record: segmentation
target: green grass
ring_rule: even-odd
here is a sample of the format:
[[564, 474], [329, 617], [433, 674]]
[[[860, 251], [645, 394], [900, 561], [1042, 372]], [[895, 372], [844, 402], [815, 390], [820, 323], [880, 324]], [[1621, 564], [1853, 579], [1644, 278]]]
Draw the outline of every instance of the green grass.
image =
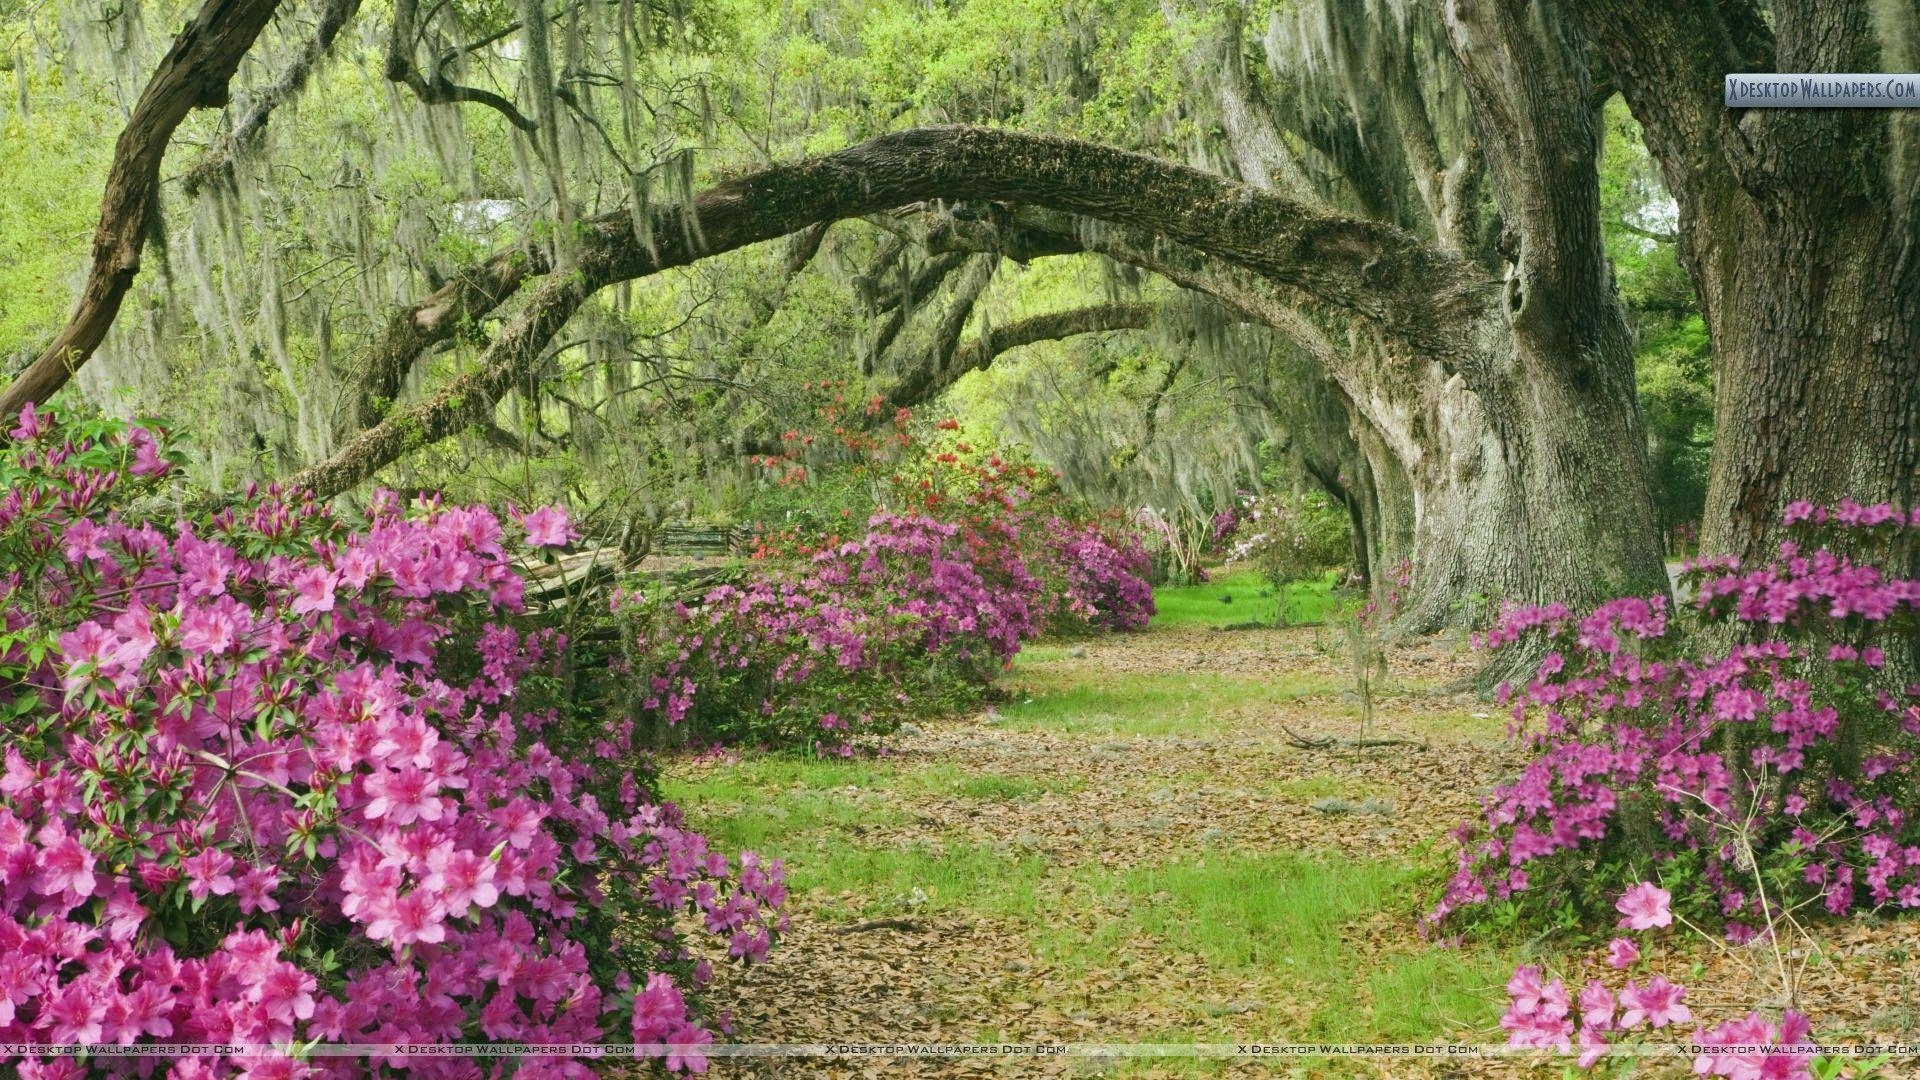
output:
[[[1082, 872], [1058, 902], [1096, 905], [1104, 914], [1091, 935], [1070, 926], [1034, 926], [1036, 953], [1071, 970], [1113, 967], [1127, 944], [1149, 937], [1160, 956], [1199, 958], [1211, 972], [1242, 987], [1261, 1007], [1218, 1011], [1199, 1001], [1190, 1027], [1141, 1038], [1167, 1042], [1271, 1038], [1407, 1041], [1431, 1039], [1485, 1029], [1510, 965], [1491, 949], [1457, 950], [1391, 946], [1361, 954], [1349, 939], [1355, 925], [1385, 909], [1411, 922], [1426, 876], [1415, 864], [1295, 852], [1208, 851], [1198, 855], [1116, 872]], [[1312, 1003], [1311, 1017], [1302, 1027], [1295, 1018], [1302, 1003]]]
[[[813, 898], [804, 917], [835, 922], [957, 912], [1022, 930], [1039, 960], [1070, 978], [1145, 963], [1204, 973], [1219, 1000], [1153, 1001], [1181, 1018], [1156, 1022], [1132, 1037], [1158, 1042], [1260, 1039], [1415, 1041], [1474, 1036], [1489, 1027], [1510, 962], [1495, 949], [1445, 950], [1402, 939], [1423, 903], [1429, 857], [1383, 860], [1293, 851], [1202, 849], [1123, 868], [1088, 860], [1053, 861], [1024, 847], [955, 833], [909, 840], [901, 834], [927, 798], [980, 800], [982, 808], [1070, 794], [1090, 781], [1066, 771], [985, 772], [963, 762], [892, 759], [842, 761], [767, 755], [671, 774], [663, 789], [722, 850], [754, 849], [786, 861], [794, 894]], [[1084, 653], [1072, 645], [1032, 648], [1019, 656], [999, 722], [1010, 726], [1129, 737], [1226, 737], [1238, 728], [1237, 715], [1309, 696], [1332, 709], [1344, 684], [1338, 677], [1296, 674], [1246, 679], [1178, 673], [1091, 675], [1076, 663]], [[1274, 780], [1272, 790], [1300, 800], [1379, 793], [1330, 775]], [[1111, 991], [1098, 1008], [1118, 1016], [1168, 991], [1145, 984]], [[1168, 1060], [1157, 1065], [1200, 1076], [1219, 1071], [1219, 1062]], [[1322, 1062], [1297, 1075], [1347, 1075], [1336, 1062]], [[1208, 775], [1186, 774], [1168, 781], [1205, 786]], [[1244, 574], [1207, 587], [1233, 590]], [[997, 1018], [980, 1017], [985, 1033]]]
[[1104, 675], [1096, 685], [1070, 673], [1049, 670], [1045, 664], [1031, 664], [1023, 654], [1014, 667], [1019, 676], [1015, 699], [999, 707], [1001, 722], [1016, 730], [1043, 728], [1073, 733], [1143, 736], [1216, 736], [1228, 732], [1234, 712], [1305, 698], [1339, 693], [1343, 683], [1332, 677], [1298, 676], [1263, 679], [1176, 675]]
[[1084, 786], [1084, 781], [1077, 777], [1040, 777], [986, 774], [962, 778], [951, 787], [954, 794], [970, 798], [1006, 802], [1016, 802], [1033, 800], [1048, 794], [1073, 792]]
[[849, 916], [927, 905], [936, 909], [981, 902], [996, 910], [1029, 910], [1042, 864], [1031, 856], [1007, 855], [952, 839], [936, 848], [924, 846], [886, 847], [870, 840], [878, 831], [907, 822], [914, 800], [931, 795], [1004, 802], [1024, 801], [1077, 790], [1085, 781], [1074, 776], [983, 774], [948, 762], [910, 767], [883, 761], [814, 760], [768, 755], [712, 767], [694, 776], [669, 776], [662, 784], [662, 795], [686, 809], [691, 826], [707, 834], [722, 851], [754, 850], [787, 860], [793, 889], [856, 893], [860, 900]]
[[1340, 927], [1356, 916], [1379, 908], [1393, 895], [1407, 872], [1391, 864], [1304, 855], [1291, 852], [1256, 854], [1213, 852], [1198, 858], [1145, 867], [1123, 874], [1113, 884], [1113, 894], [1128, 900], [1127, 921], [1179, 951], [1199, 953], [1213, 969], [1239, 972], [1274, 971], [1321, 985], [1338, 977], [1341, 957]]
[[[1488, 1027], [1505, 982], [1512, 970], [1512, 963], [1503, 964], [1498, 953], [1488, 949], [1430, 949], [1396, 955], [1389, 966], [1366, 973], [1364, 987], [1373, 1037], [1385, 1042], [1417, 1041], [1444, 1035], [1456, 1036]], [[1337, 1010], [1325, 1010], [1315, 1019], [1318, 1031], [1331, 1037], [1352, 1030]]]
[[690, 778], [669, 777], [662, 783], [662, 795], [685, 809], [693, 826], [706, 833], [722, 850], [750, 849], [781, 857], [826, 846], [825, 841], [858, 836], [862, 831], [899, 822], [903, 816], [883, 789], [895, 782], [898, 770], [868, 762], [811, 762], [771, 757], [749, 759]]
[[897, 916], [956, 909], [1026, 921], [1039, 918], [1042, 905], [1041, 885], [1049, 870], [1046, 860], [1034, 854], [994, 848], [950, 836], [938, 844], [917, 844], [886, 849], [842, 844], [821, 853], [818, 859], [790, 864], [789, 885], [802, 892], [818, 890], [834, 896], [849, 894], [853, 902], [830, 914], [852, 917]]
[[[1256, 572], [1244, 570], [1219, 576], [1204, 584], [1192, 586], [1164, 586], [1154, 591], [1157, 612], [1149, 625], [1154, 628], [1186, 626], [1226, 626], [1251, 622], [1275, 625], [1280, 601], [1271, 585]], [[1285, 590], [1286, 614], [1291, 624], [1322, 622], [1328, 610], [1337, 608], [1340, 600], [1332, 594], [1333, 575], [1318, 581], [1290, 583]]]

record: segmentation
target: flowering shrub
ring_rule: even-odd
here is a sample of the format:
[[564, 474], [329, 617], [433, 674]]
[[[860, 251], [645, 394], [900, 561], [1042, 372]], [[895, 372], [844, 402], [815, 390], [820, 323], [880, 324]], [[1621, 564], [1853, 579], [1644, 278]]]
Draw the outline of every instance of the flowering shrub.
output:
[[1314, 579], [1349, 562], [1352, 554], [1348, 521], [1318, 493], [1243, 496], [1228, 558], [1255, 566], [1276, 590], [1293, 582]]
[[878, 514], [862, 538], [833, 546], [796, 565], [772, 564], [739, 584], [714, 587], [689, 605], [633, 594], [615, 600], [631, 623], [637, 650], [629, 662], [645, 681], [638, 712], [658, 729], [681, 726], [701, 739], [790, 745], [814, 742], [849, 754], [851, 735], [882, 732], [911, 712], [955, 708], [972, 699], [1036, 629], [1032, 607], [1034, 583], [1017, 561], [1001, 568], [1008, 580], [990, 583], [971, 560], [956, 527], [927, 518]]
[[715, 588], [685, 603], [641, 591], [615, 600], [633, 648], [623, 660], [640, 690], [634, 708], [658, 737], [671, 729], [694, 741], [812, 746], [824, 752], [851, 754], [858, 735], [882, 734], [910, 715], [952, 711], [973, 704], [1024, 643], [1039, 634], [1143, 628], [1154, 610], [1143, 547], [1132, 535], [1071, 511], [1045, 474], [1029, 463], [973, 446], [949, 420], [924, 442], [910, 438], [902, 415], [886, 440], [836, 427], [835, 439], [859, 455], [851, 469], [866, 477], [862, 487], [880, 493], [863, 531], [854, 536], [847, 519], [788, 518], [783, 528], [760, 531], [746, 580]]
[[1060, 634], [1088, 628], [1121, 631], [1145, 629], [1156, 609], [1147, 580], [1151, 561], [1142, 542], [1130, 533], [1115, 537], [1095, 523], [1075, 524], [1056, 517], [1047, 520], [1042, 550], [1050, 557], [1040, 561], [1041, 573], [1052, 580], [1043, 585], [1047, 629]]
[[1213, 514], [1211, 521], [1211, 532], [1208, 544], [1209, 550], [1218, 553], [1225, 553], [1228, 545], [1235, 537], [1241, 523], [1238, 506], [1229, 506]]
[[[1600, 978], [1589, 979], [1576, 998], [1561, 977], [1547, 981], [1539, 965], [1520, 966], [1507, 985], [1509, 1004], [1500, 1021], [1511, 1046], [1578, 1054], [1580, 1068], [1593, 1068], [1617, 1046], [1646, 1039], [1655, 1032], [1693, 1021], [1694, 1013], [1686, 1003], [1687, 989], [1655, 973], [1642, 982], [1629, 978], [1617, 991]], [[1723, 1022], [1710, 1031], [1697, 1030], [1684, 1042], [1698, 1048], [1693, 1065], [1695, 1075], [1732, 1077], [1736, 1080], [1811, 1080], [1816, 1056], [1808, 1018], [1788, 1009], [1777, 1024], [1752, 1011], [1740, 1020]], [[1670, 893], [1643, 881], [1632, 888], [1618, 902], [1623, 927], [1642, 931], [1671, 925]], [[1640, 950], [1630, 938], [1619, 937], [1610, 945], [1610, 967], [1625, 971], [1639, 962]]]
[[[1920, 583], [1878, 567], [1911, 567], [1920, 516], [1846, 503], [1832, 512], [1797, 503], [1787, 516], [1799, 535], [1764, 565], [1743, 569], [1727, 558], [1698, 561], [1686, 573], [1705, 634], [1681, 635], [1662, 600], [1622, 599], [1577, 619], [1564, 606], [1512, 610], [1483, 644], [1502, 647], [1528, 635], [1545, 639], [1537, 677], [1512, 697], [1515, 727], [1526, 728], [1538, 755], [1514, 782], [1494, 791], [1481, 819], [1462, 828], [1458, 868], [1431, 919], [1498, 904], [1510, 913], [1533, 885], [1574, 901], [1571, 914], [1596, 909], [1598, 897], [1657, 869], [1688, 909], [1721, 920], [1733, 940], [1750, 939], [1774, 909], [1816, 900], [1835, 916], [1862, 909], [1920, 907], [1920, 789], [1913, 764], [1920, 742], [1920, 686], [1904, 685], [1895, 668], [1910, 674]], [[1890, 666], [1886, 647], [1903, 650]]]
[[[870, 516], [922, 518], [952, 526], [963, 557], [974, 565], [990, 587], [1026, 592], [1033, 619], [1044, 633], [1142, 629], [1154, 611], [1147, 580], [1151, 561], [1141, 533], [1111, 515], [1095, 515], [1065, 498], [1054, 476], [1013, 451], [975, 444], [952, 419], [937, 422], [930, 433], [916, 435], [909, 425], [911, 413], [900, 409], [884, 437], [844, 425], [844, 402], [822, 410], [832, 434], [818, 439], [789, 431], [784, 444], [800, 447], [828, 444], [840, 447], [852, 459], [832, 473], [816, 473], [810, 484], [842, 500], [850, 487], [870, 493], [864, 513], [842, 504], [838, 521], [786, 511], [781, 527], [762, 529], [753, 547], [755, 559], [772, 562], [804, 560], [843, 544]], [[778, 478], [789, 476], [787, 458], [768, 458], [762, 463]]]
[[[782, 867], [745, 853], [736, 868], [641, 787], [629, 725], [606, 730], [565, 717], [546, 693], [565, 640], [515, 623], [523, 591], [501, 523], [488, 511], [377, 497], [365, 530], [351, 530], [306, 496], [269, 489], [211, 514], [174, 522], [160, 516], [169, 462], [152, 430], [109, 422], [66, 423], [28, 408], [0, 458], [9, 492], [0, 506], [0, 719], [8, 738], [0, 784], [0, 1042], [192, 1042], [255, 1046], [303, 1041], [632, 1041], [651, 1045], [672, 1067], [700, 1069], [709, 1032], [684, 994], [708, 977], [674, 927], [677, 913], [691, 913], [739, 959], [760, 959], [781, 925]], [[571, 534], [562, 511], [517, 515], [530, 544], [563, 544]], [[279, 1062], [271, 1075], [356, 1074], [358, 1061]], [[260, 1061], [202, 1059], [174, 1063], [174, 1076], [222, 1075]], [[520, 1075], [586, 1074], [577, 1062], [523, 1062]], [[418, 1074], [467, 1075], [470, 1064], [411, 1059]]]

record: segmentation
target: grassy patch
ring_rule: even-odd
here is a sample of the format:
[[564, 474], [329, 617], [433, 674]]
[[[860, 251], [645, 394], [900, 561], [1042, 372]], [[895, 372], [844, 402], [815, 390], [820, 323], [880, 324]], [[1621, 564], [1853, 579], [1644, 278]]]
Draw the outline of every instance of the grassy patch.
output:
[[965, 777], [957, 781], [952, 788], [953, 794], [976, 799], [1009, 802], [1033, 800], [1047, 794], [1069, 793], [1084, 786], [1084, 779], [1067, 776], [1022, 776], [998, 774], [986, 774]]
[[769, 758], [747, 760], [690, 777], [667, 777], [662, 784], [662, 795], [684, 808], [692, 826], [707, 834], [721, 850], [731, 852], [748, 849], [793, 860], [803, 851], [811, 851], [830, 838], [841, 839], [901, 820], [901, 815], [883, 786], [896, 782], [896, 771], [869, 763], [816, 763]]
[[917, 844], [887, 849], [843, 845], [818, 853], [819, 857], [790, 867], [789, 883], [794, 889], [844, 897], [847, 903], [819, 913], [866, 917], [959, 909], [1022, 919], [1038, 918], [1041, 884], [1047, 873], [1047, 861], [1035, 855], [1002, 850], [951, 837], [939, 844]]
[[1445, 950], [1387, 943], [1365, 944], [1364, 932], [1379, 913], [1411, 911], [1422, 874], [1413, 864], [1291, 852], [1211, 852], [1120, 872], [1084, 872], [1061, 902], [1098, 905], [1104, 915], [1093, 933], [1062, 926], [1034, 926], [1035, 952], [1071, 969], [1112, 967], [1120, 950], [1144, 937], [1173, 964], [1181, 957], [1201, 960], [1206, 970], [1243, 988], [1247, 1003], [1182, 1002], [1195, 1011], [1187, 1027], [1152, 1036], [1146, 1041], [1229, 1040], [1249, 1037], [1405, 1041], [1455, 1036], [1487, 1027], [1507, 969], [1492, 950]]
[[1012, 701], [999, 707], [1002, 722], [1016, 729], [1042, 728], [1078, 733], [1150, 736], [1224, 735], [1241, 712], [1306, 697], [1337, 693], [1342, 688], [1337, 679], [1310, 675], [1264, 679], [1177, 675], [1107, 675], [1095, 684], [1075, 675], [1026, 665], [1017, 662], [1018, 686]]
[[[1502, 964], [1498, 954], [1486, 949], [1433, 949], [1402, 953], [1386, 958], [1386, 965], [1365, 974], [1364, 988], [1373, 1038], [1399, 1042], [1461, 1035], [1489, 1028], [1513, 965]], [[1352, 1030], [1336, 1012], [1316, 1017], [1316, 1028], [1330, 1036]]]
[[1312, 582], [1290, 583], [1281, 595], [1257, 572], [1244, 570], [1217, 576], [1214, 580], [1196, 586], [1165, 586], [1155, 590], [1156, 613], [1150, 625], [1155, 628], [1186, 626], [1225, 626], [1253, 622], [1274, 626], [1284, 603], [1288, 621], [1291, 625], [1322, 622], [1327, 611], [1338, 607], [1339, 599], [1332, 594], [1332, 577]]
[[709, 767], [694, 775], [666, 778], [662, 793], [685, 808], [691, 826], [707, 834], [723, 852], [751, 849], [786, 861], [793, 890], [846, 898], [845, 902], [820, 905], [813, 917], [860, 918], [963, 907], [988, 913], [1028, 916], [1035, 911], [1035, 888], [1047, 872], [1045, 861], [1028, 853], [1003, 851], [951, 837], [935, 844], [886, 845], [880, 831], [906, 821], [912, 800], [931, 794], [998, 800], [1025, 799], [1076, 787], [1077, 779], [977, 774], [948, 763], [916, 767], [869, 761], [820, 761], [768, 756]]
[[1212, 853], [1203, 857], [1142, 868], [1121, 875], [1114, 884], [1116, 894], [1127, 901], [1127, 919], [1176, 950], [1199, 953], [1215, 970], [1271, 970], [1321, 983], [1336, 977], [1341, 955], [1340, 927], [1359, 914], [1379, 909], [1394, 892], [1405, 872], [1389, 864], [1314, 857], [1285, 852], [1260, 855]]

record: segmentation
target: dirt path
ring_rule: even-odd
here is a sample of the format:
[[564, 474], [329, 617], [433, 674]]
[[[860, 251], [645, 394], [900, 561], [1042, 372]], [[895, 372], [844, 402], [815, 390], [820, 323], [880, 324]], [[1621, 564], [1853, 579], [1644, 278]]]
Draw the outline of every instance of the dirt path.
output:
[[[1461, 661], [1438, 647], [1395, 654], [1389, 694], [1376, 704], [1373, 735], [1423, 744], [1358, 752], [1298, 749], [1293, 738], [1354, 737], [1360, 721], [1346, 661], [1313, 629], [1222, 632], [1187, 627], [1029, 651], [1005, 681], [1006, 700], [979, 716], [906, 730], [883, 763], [818, 776], [830, 766], [739, 778], [737, 763], [704, 764], [675, 775], [697, 824], [785, 855], [794, 871], [794, 928], [764, 967], [728, 975], [716, 998], [754, 1042], [1223, 1042], [1351, 1035], [1355, 1020], [1400, 1039], [1484, 1027], [1499, 983], [1480, 956], [1440, 957], [1405, 937], [1423, 864], [1414, 853], [1473, 810], [1483, 790], [1515, 762], [1485, 707], [1439, 689], [1465, 672]], [[880, 1063], [783, 1060], [757, 1068], [760, 1075], [864, 1076]], [[996, 1065], [950, 1061], [890, 1066], [888, 1075], [991, 1074]], [[1221, 1064], [1135, 1062], [1117, 1070], [1126, 1076], [1220, 1070]], [[1092, 1061], [1022, 1062], [1017, 1074], [1085, 1072]], [[780, 824], [738, 836], [728, 831], [754, 815]], [[1279, 903], [1289, 881], [1318, 900]], [[756, 1075], [753, 1065], [716, 1065], [725, 1074]], [[734, 781], [773, 788], [756, 801]], [[1368, 985], [1368, 971], [1399, 980], [1392, 986]], [[835, 867], [810, 874], [809, 855]]]
[[[1489, 707], [1448, 690], [1468, 669], [1460, 653], [1437, 644], [1395, 652], [1372, 735], [1422, 744], [1359, 752], [1299, 749], [1295, 740], [1357, 735], [1359, 709], [1346, 660], [1313, 628], [1219, 632], [1194, 626], [1029, 650], [1003, 681], [1004, 699], [980, 715], [905, 729], [879, 761], [829, 762], [759, 759], [677, 764], [667, 789], [720, 844], [785, 857], [794, 889], [793, 928], [763, 967], [725, 970], [709, 998], [731, 1014], [738, 1041], [760, 1043], [1228, 1043], [1244, 1041], [1500, 1042], [1493, 1025], [1515, 957], [1486, 947], [1442, 948], [1418, 941], [1411, 928], [1452, 856], [1447, 832], [1474, 811], [1487, 788], [1522, 763]], [[1432, 1063], [1317, 1059], [1298, 1065], [1212, 1059], [881, 1060], [811, 1058], [715, 1061], [716, 1076], [1551, 1076], [1515, 1062]], [[1909, 923], [1861, 921], [1821, 931], [1827, 956], [1808, 973], [1806, 1006], [1823, 1036], [1920, 1042], [1920, 952]], [[1718, 1020], [1742, 1014], [1765, 979], [1758, 957], [1700, 944], [1669, 956], [1661, 970], [1688, 985], [1698, 1015]], [[1556, 955], [1551, 962], [1576, 984], [1599, 969], [1597, 956]]]

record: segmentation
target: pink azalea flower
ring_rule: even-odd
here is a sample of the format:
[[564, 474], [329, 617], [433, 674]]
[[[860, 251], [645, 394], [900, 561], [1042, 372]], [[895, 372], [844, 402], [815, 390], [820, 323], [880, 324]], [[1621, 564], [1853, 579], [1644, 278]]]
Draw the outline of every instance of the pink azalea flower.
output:
[[635, 997], [631, 1026], [632, 1041], [637, 1044], [654, 1044], [662, 1042], [675, 1027], [683, 1023], [686, 1017], [686, 1008], [683, 996], [666, 973], [656, 972], [650, 975], [645, 989]]
[[18, 423], [9, 433], [12, 439], [18, 441], [29, 441], [38, 437], [49, 425], [51, 414], [47, 412], [36, 412], [34, 405], [28, 402], [22, 409], [18, 417]]
[[1615, 1010], [1614, 994], [1599, 979], [1592, 979], [1584, 988], [1579, 999], [1583, 1027], [1596, 1030], [1605, 1030], [1611, 1026]]
[[101, 1040], [107, 1009], [106, 999], [113, 991], [88, 979], [81, 979], [67, 985], [51, 1000], [47, 1015], [50, 1022], [47, 1041], [58, 1043], [97, 1043]]
[[1636, 942], [1624, 937], [1616, 937], [1610, 942], [1607, 962], [1615, 969], [1622, 970], [1629, 968], [1640, 958], [1640, 952]]
[[1507, 986], [1513, 1007], [1521, 1013], [1530, 1014], [1538, 1010], [1541, 997], [1544, 991], [1541, 968], [1536, 965], [1523, 965], [1516, 969]]
[[1621, 1028], [1630, 1029], [1645, 1023], [1654, 1028], [1658, 1028], [1692, 1019], [1692, 1012], [1681, 1002], [1687, 992], [1684, 988], [1670, 983], [1662, 976], [1654, 976], [1643, 989], [1630, 980], [1618, 996], [1623, 1009], [1619, 1022]]
[[564, 547], [576, 535], [571, 528], [567, 512], [563, 507], [549, 506], [516, 517], [525, 530], [527, 544], [536, 547]]
[[1624, 916], [1618, 925], [1637, 930], [1646, 930], [1670, 925], [1673, 920], [1670, 908], [1670, 893], [1649, 883], [1641, 882], [1629, 888], [1617, 903], [1616, 908]]
[[428, 864], [431, 871], [425, 882], [426, 887], [440, 894], [449, 914], [455, 917], [465, 916], [470, 907], [488, 908], [497, 903], [500, 893], [494, 882], [495, 866], [491, 860], [471, 851], [456, 851], [440, 848], [429, 855]]
[[668, 1038], [668, 1052], [665, 1065], [668, 1071], [687, 1071], [704, 1074], [709, 1064], [700, 1047], [713, 1043], [712, 1034], [704, 1028], [683, 1024], [674, 1029]]
[[219, 849], [209, 848], [182, 859], [181, 866], [187, 875], [190, 895], [197, 900], [202, 900], [211, 895], [229, 895], [235, 891], [236, 883], [230, 872], [235, 865], [231, 855]]
[[328, 568], [315, 566], [296, 573], [291, 583], [295, 593], [290, 609], [294, 614], [301, 614], [330, 611], [334, 609], [336, 577]]
[[439, 822], [444, 812], [442, 801], [436, 797], [438, 782], [418, 768], [407, 766], [398, 771], [379, 769], [364, 780], [365, 790], [371, 798], [365, 809], [366, 818], [374, 820], [384, 819], [396, 825], [408, 825], [416, 821]]
[[82, 902], [93, 894], [96, 885], [94, 855], [56, 824], [41, 836], [42, 849], [36, 862], [37, 870], [33, 879], [33, 887], [44, 896], [60, 898], [70, 906]]
[[1589, 1027], [1581, 1030], [1578, 1035], [1577, 1044], [1580, 1050], [1578, 1064], [1581, 1069], [1591, 1069], [1610, 1051], [1610, 1043], [1601, 1030]]
[[314, 1015], [317, 980], [311, 975], [291, 963], [280, 963], [247, 993], [248, 998], [259, 1003], [274, 1020], [290, 1026], [293, 1021], [310, 1019]]
[[279, 910], [279, 905], [272, 894], [280, 883], [280, 874], [271, 868], [258, 868], [249, 871], [240, 878], [235, 889], [237, 901], [243, 913], [269, 913]]
[[431, 944], [445, 940], [446, 929], [442, 920], [446, 910], [425, 890], [415, 889], [385, 906], [368, 924], [368, 936], [378, 940], [391, 940], [396, 947], [417, 942]]

